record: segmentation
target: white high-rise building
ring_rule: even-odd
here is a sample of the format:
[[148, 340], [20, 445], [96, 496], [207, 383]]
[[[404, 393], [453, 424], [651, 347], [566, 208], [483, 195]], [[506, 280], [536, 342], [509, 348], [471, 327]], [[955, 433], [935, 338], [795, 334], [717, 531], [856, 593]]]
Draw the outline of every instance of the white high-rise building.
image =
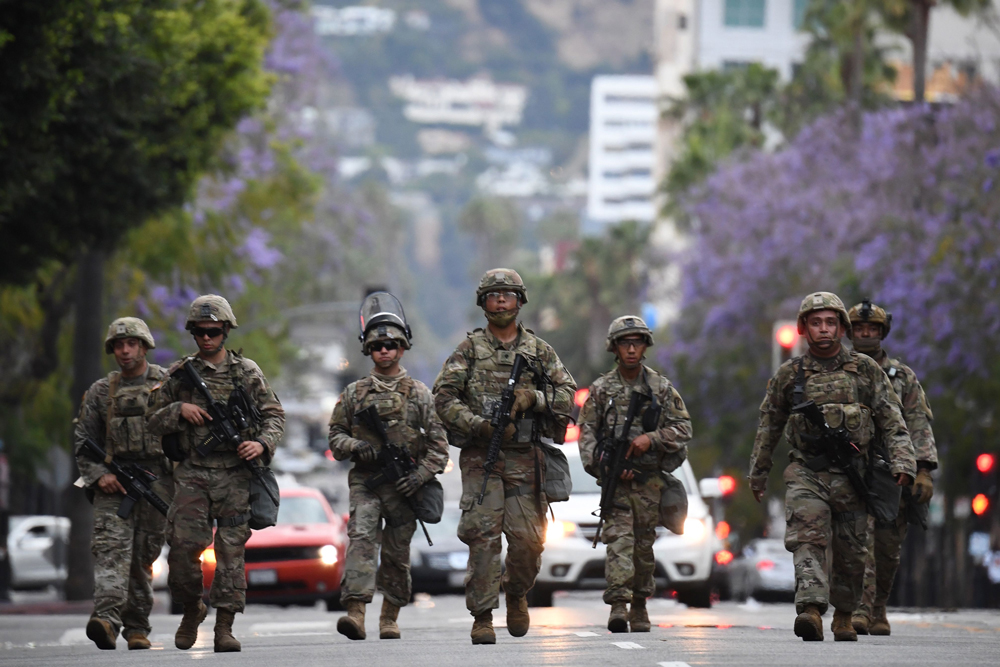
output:
[[614, 223], [626, 220], [652, 221], [656, 216], [655, 193], [657, 183], [655, 178], [656, 154], [655, 150], [658, 114], [658, 89], [654, 76], [597, 76], [592, 81], [590, 108], [589, 176], [587, 214], [590, 221], [598, 223]]

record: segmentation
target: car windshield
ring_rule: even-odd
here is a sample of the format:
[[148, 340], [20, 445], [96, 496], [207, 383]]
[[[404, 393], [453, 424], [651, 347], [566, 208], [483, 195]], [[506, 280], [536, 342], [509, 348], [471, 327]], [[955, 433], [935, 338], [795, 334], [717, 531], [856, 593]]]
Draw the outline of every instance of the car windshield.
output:
[[[597, 480], [585, 471], [580, 456], [567, 456], [573, 486], [572, 490], [572, 494], [587, 494], [592, 493], [601, 494], [601, 487], [597, 484]], [[684, 472], [684, 468], [680, 467], [672, 474], [683, 483], [687, 495], [692, 493], [687, 476]]]
[[316, 498], [304, 496], [295, 496], [291, 497], [282, 497], [277, 518], [277, 525], [310, 524], [329, 523], [329, 519], [321, 502]]
[[[461, 517], [461, 511], [449, 508], [443, 512], [441, 521], [435, 524], [425, 524], [429, 535], [433, 541], [442, 540], [451, 537], [456, 537], [458, 530], [458, 524]], [[414, 541], [419, 540], [426, 544], [422, 531], [418, 527], [413, 536]]]

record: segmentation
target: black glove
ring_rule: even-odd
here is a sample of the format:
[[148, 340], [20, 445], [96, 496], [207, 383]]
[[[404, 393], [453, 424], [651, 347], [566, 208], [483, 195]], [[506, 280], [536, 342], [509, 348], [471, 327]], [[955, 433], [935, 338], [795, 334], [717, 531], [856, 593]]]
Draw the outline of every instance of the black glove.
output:
[[353, 446], [351, 452], [356, 461], [362, 463], [373, 463], [376, 459], [377, 453], [373, 445], [363, 440], [357, 440]]
[[396, 489], [405, 496], [411, 496], [417, 492], [424, 482], [418, 472], [414, 472], [400, 478], [396, 482]]

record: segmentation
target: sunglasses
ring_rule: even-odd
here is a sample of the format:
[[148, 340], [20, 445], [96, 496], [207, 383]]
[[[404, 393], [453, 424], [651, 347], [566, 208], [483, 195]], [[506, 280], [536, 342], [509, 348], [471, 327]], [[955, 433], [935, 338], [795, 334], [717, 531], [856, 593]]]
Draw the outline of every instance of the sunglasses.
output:
[[371, 352], [384, 350], [392, 351], [398, 349], [399, 345], [396, 341], [377, 341], [370, 344], [370, 348], [369, 348]]
[[223, 335], [224, 331], [224, 327], [210, 327], [206, 328], [202, 327], [193, 327], [190, 332], [194, 337], [198, 338], [206, 336], [213, 338]]

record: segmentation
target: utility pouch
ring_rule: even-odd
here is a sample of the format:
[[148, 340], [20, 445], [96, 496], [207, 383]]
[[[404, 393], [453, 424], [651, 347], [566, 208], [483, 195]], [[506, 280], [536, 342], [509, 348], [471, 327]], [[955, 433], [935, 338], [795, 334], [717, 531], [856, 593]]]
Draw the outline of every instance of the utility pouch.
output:
[[919, 503], [914, 499], [909, 487], [900, 487], [903, 491], [902, 495], [904, 502], [904, 516], [908, 524], [922, 527], [926, 531], [928, 527], [929, 503]]
[[868, 506], [868, 512], [878, 523], [889, 524], [895, 521], [898, 516], [901, 498], [902, 487], [898, 486], [887, 461], [874, 447], [869, 453], [869, 462], [865, 476], [865, 481], [869, 491]]
[[688, 511], [688, 496], [682, 482], [669, 473], [663, 472], [661, 476], [665, 483], [660, 495], [659, 514], [659, 524], [677, 535], [682, 535], [684, 531], [684, 525]]
[[424, 484], [415, 494], [415, 514], [417, 519], [425, 523], [434, 524], [441, 522], [444, 506], [444, 494], [442, 485], [435, 477]]
[[161, 440], [161, 445], [164, 455], [170, 460], [176, 462], [181, 462], [187, 458], [187, 454], [183, 450], [180, 440], [180, 432], [175, 432], [163, 436]]
[[248, 524], [251, 529], [258, 530], [276, 525], [278, 516], [279, 504], [272, 499], [272, 495], [280, 501], [279, 488], [273, 471], [268, 467], [262, 467], [260, 478], [256, 475], [251, 476], [250, 483], [250, 517]]
[[549, 503], [567, 501], [572, 491], [572, 481], [567, 457], [558, 447], [542, 442], [538, 444], [545, 458], [545, 480], [543, 490]]

